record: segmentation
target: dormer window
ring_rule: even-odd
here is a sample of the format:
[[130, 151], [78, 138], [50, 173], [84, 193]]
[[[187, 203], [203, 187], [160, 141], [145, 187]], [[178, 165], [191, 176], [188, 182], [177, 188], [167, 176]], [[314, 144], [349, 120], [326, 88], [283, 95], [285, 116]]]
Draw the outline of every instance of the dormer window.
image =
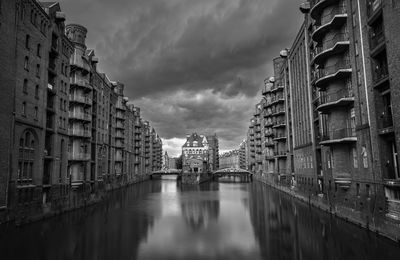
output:
[[197, 141], [193, 141], [193, 146], [196, 147], [198, 146], [198, 142]]

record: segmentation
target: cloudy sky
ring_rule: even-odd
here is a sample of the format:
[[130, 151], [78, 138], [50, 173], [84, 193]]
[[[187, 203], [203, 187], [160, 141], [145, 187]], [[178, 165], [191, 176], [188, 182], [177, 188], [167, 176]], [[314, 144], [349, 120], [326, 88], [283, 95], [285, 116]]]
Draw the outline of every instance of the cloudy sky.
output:
[[78, 23], [88, 27], [87, 46], [93, 48], [100, 60], [98, 69], [107, 74], [111, 79], [125, 83], [127, 95], [134, 104], [142, 108], [142, 114], [156, 129], [164, 141], [164, 149], [173, 155], [178, 155], [187, 133], [195, 132], [209, 134], [216, 133], [219, 137], [221, 150], [235, 149], [244, 137], [256, 102], [260, 101], [260, 91], [263, 85], [263, 80], [272, 74], [271, 59], [279, 55], [280, 50], [291, 45], [300, 26], [302, 16], [298, 8], [302, 0], [63, 0], [59, 0], [62, 9], [67, 15], [67, 23]]

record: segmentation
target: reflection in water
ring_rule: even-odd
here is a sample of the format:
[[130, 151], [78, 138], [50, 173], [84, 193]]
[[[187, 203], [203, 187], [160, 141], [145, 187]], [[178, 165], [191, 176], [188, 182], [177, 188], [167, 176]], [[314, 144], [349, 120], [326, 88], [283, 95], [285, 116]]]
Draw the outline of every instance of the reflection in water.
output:
[[256, 238], [259, 242], [263, 259], [360, 259], [399, 259], [400, 255], [400, 248], [392, 242], [377, 236], [344, 221], [333, 217], [323, 212], [310, 207], [283, 193], [279, 192], [259, 183], [255, 183], [249, 188], [250, 196], [250, 212]]
[[400, 255], [398, 246], [391, 242], [375, 236], [355, 226], [336, 219], [297, 201], [260, 183], [210, 183], [193, 187], [181, 186], [174, 179], [147, 182], [110, 194], [107, 202], [88, 209], [75, 211], [52, 219], [20, 227], [0, 226], [0, 251], [3, 259], [364, 259], [399, 259]]

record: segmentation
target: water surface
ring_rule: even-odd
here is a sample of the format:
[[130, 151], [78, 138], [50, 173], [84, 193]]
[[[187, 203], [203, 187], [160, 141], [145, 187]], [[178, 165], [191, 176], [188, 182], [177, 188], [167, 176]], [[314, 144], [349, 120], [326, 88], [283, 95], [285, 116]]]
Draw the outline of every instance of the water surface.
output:
[[141, 183], [112, 193], [107, 201], [90, 208], [76, 211], [48, 220], [19, 227], [9, 226], [0, 226], [0, 249], [3, 259], [253, 259], [386, 259], [400, 259], [400, 246], [394, 243], [312, 208], [260, 183], [210, 183], [190, 188], [179, 186], [174, 178]]

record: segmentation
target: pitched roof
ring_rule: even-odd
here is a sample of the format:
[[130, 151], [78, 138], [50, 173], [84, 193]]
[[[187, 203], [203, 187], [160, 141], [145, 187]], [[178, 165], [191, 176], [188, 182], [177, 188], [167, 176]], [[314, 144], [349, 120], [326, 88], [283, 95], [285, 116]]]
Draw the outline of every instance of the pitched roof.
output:
[[[188, 136], [186, 141], [184, 145], [182, 146], [185, 147], [204, 147], [204, 144], [208, 144], [207, 139], [206, 140], [205, 136], [197, 134], [198, 133], [193, 133], [189, 136]], [[195, 142], [197, 142], [197, 145], [195, 146]]]

